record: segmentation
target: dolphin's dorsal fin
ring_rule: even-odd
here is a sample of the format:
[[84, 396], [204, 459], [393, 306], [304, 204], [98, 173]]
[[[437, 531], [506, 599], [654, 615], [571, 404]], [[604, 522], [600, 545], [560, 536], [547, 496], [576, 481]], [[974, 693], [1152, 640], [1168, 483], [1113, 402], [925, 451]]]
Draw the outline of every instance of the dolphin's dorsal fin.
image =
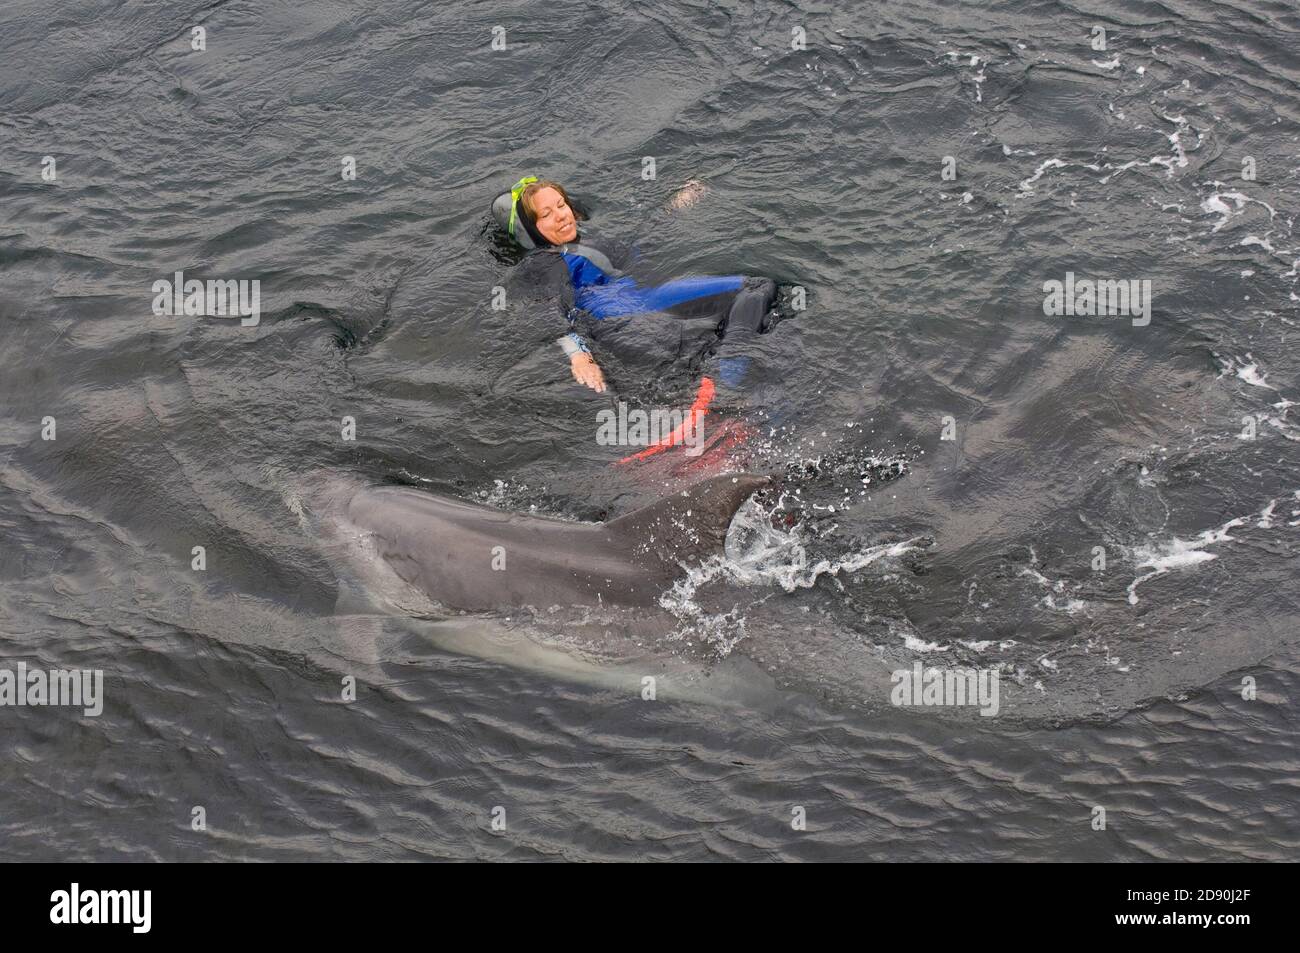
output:
[[724, 474], [701, 482], [605, 524], [609, 531], [627, 540], [641, 551], [655, 555], [668, 564], [697, 562], [722, 551], [729, 526], [736, 511], [752, 493], [772, 483], [772, 477], [755, 474]]

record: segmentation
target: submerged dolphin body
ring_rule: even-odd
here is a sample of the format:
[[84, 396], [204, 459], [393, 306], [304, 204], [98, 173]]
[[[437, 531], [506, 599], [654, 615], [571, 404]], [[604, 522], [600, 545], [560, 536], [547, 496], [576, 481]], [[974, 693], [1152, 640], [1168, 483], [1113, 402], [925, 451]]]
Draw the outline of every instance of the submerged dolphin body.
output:
[[441, 605], [457, 610], [480, 611], [527, 606], [576, 605], [652, 606], [687, 566], [721, 553], [733, 515], [753, 492], [771, 483], [770, 476], [731, 474], [709, 479], [607, 523], [580, 523], [510, 513], [407, 487], [359, 486], [337, 501], [349, 525], [368, 537], [372, 551], [402, 579]]

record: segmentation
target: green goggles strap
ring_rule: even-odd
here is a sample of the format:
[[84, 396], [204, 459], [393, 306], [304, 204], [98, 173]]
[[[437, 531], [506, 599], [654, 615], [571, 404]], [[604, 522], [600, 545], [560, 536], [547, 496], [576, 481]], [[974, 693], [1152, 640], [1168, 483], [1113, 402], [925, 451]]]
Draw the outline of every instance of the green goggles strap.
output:
[[516, 234], [516, 225], [518, 217], [518, 205], [520, 197], [523, 191], [529, 184], [540, 181], [537, 176], [527, 176], [520, 179], [511, 189], [512, 199], [510, 216], [508, 226], [508, 232], [513, 239]]

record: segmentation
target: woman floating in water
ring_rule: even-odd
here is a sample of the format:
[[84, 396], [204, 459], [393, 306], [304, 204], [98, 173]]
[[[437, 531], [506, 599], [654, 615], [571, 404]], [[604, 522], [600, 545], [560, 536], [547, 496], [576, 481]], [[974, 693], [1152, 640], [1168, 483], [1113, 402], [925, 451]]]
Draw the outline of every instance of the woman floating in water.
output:
[[[716, 318], [714, 343], [725, 335], [736, 337], [767, 332], [775, 320], [776, 284], [770, 279], [737, 275], [682, 278], [659, 284], [642, 284], [625, 272], [638, 259], [635, 251], [628, 246], [583, 235], [579, 224], [588, 217], [560, 184], [525, 176], [493, 202], [493, 215], [521, 247], [539, 252], [526, 257], [522, 266], [534, 271], [531, 282], [556, 290], [570, 331], [556, 341], [568, 357], [574, 379], [598, 392], [605, 391], [605, 377], [586, 340], [572, 327], [581, 311], [599, 322], [658, 311], [680, 319]], [[720, 361], [719, 377], [730, 386], [738, 386], [748, 365], [747, 356], [732, 356]], [[680, 208], [697, 201], [704, 187], [694, 181], [677, 193], [669, 207]]]

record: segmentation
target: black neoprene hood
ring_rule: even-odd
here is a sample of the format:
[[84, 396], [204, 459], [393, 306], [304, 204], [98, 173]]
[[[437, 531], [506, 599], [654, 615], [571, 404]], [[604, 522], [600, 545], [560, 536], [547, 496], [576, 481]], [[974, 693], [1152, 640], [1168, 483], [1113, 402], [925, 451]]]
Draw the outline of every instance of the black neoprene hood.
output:
[[525, 207], [521, 196], [517, 204], [517, 216], [536, 247], [554, 247], [552, 243], [541, 234], [532, 216]]

